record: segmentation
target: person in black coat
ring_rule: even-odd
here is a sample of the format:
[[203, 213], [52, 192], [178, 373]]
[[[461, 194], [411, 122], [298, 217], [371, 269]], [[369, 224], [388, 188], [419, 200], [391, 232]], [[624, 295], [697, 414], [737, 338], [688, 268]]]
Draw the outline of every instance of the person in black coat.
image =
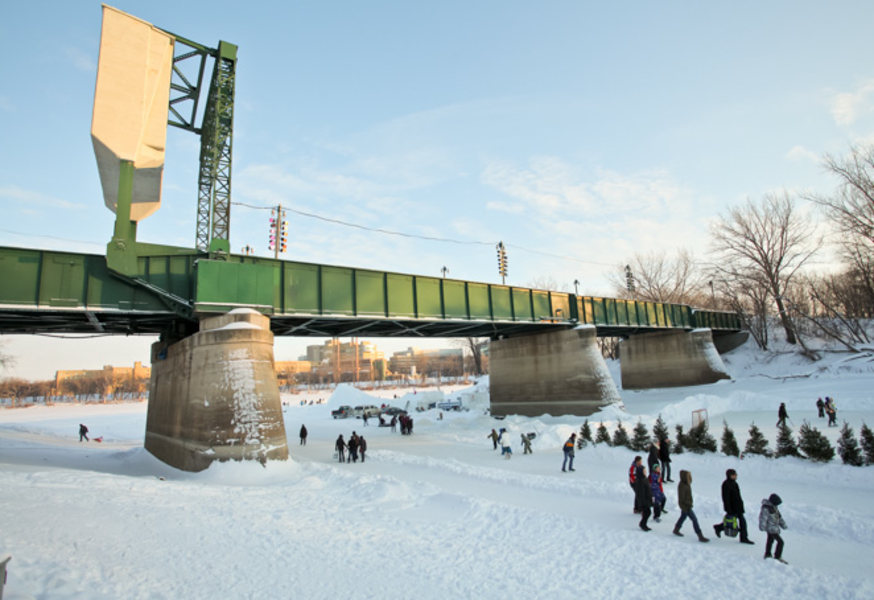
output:
[[[744, 505], [737, 481], [737, 472], [733, 469], [726, 470], [726, 478], [722, 485], [722, 495], [724, 511], [727, 515], [737, 517], [740, 536], [740, 542], [746, 544], [755, 544], [749, 539], [746, 521], [744, 515]], [[714, 524], [714, 531], [719, 538], [724, 528], [724, 523]]]
[[634, 484], [636, 503], [641, 512], [641, 518], [638, 526], [645, 532], [652, 530], [646, 525], [651, 514], [651, 509], [653, 505], [653, 497], [650, 482], [645, 467], [641, 465], [636, 468]]
[[659, 464], [660, 443], [658, 439], [654, 439], [650, 446], [648, 450], [649, 453], [646, 466], [651, 473], [653, 465]]
[[665, 439], [662, 439], [659, 447], [659, 459], [660, 459], [663, 482], [672, 482], [670, 464], [671, 463], [669, 447], [669, 440]]
[[306, 428], [305, 425], [302, 425], [300, 431], [300, 444], [302, 445], [306, 445], [306, 440], [308, 433]]
[[778, 412], [778, 421], [776, 426], [785, 426], [786, 422], [788, 418], [788, 413], [786, 408], [785, 403], [781, 403]]

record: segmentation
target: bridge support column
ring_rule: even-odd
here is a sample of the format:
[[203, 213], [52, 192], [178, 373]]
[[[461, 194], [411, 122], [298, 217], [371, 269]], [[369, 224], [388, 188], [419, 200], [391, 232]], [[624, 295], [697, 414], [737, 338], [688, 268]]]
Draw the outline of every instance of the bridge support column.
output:
[[595, 327], [585, 327], [494, 341], [489, 344], [491, 415], [514, 414], [528, 416], [537, 416], [545, 414], [589, 416], [608, 404], [622, 402], [597, 345]]
[[634, 335], [620, 343], [619, 349], [622, 385], [623, 389], [642, 389], [689, 386], [714, 383], [722, 379], [730, 378], [713, 342], [711, 329], [698, 329], [691, 332], [679, 331], [658, 332]]
[[198, 333], [172, 344], [161, 340], [152, 346], [152, 376], [144, 447], [163, 462], [184, 471], [201, 471], [217, 460], [258, 460], [263, 464], [268, 460], [287, 460], [288, 451], [278, 386], [274, 370], [273, 337], [269, 327], [269, 318], [245, 308], [219, 316], [202, 319]]

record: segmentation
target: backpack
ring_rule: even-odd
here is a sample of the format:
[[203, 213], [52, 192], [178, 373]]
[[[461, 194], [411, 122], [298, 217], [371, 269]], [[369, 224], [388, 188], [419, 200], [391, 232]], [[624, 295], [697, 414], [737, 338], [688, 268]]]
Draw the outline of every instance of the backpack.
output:
[[738, 520], [736, 516], [726, 515], [723, 520], [724, 532], [727, 536], [732, 538], [737, 537], [738, 533], [739, 533]]

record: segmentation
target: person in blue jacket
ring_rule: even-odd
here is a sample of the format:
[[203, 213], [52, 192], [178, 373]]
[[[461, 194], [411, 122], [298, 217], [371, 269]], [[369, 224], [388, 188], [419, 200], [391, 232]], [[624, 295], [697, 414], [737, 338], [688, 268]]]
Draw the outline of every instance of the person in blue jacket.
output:
[[652, 502], [654, 510], [654, 522], [658, 523], [661, 522], [661, 513], [668, 513], [665, 509], [666, 499], [663, 489], [660, 464], [653, 465], [650, 477], [650, 482], [652, 493]]

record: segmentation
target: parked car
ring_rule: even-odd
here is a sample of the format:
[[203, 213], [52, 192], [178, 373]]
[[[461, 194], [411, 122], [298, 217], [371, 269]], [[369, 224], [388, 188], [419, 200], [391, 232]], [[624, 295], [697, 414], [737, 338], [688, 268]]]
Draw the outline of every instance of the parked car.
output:
[[407, 411], [397, 407], [388, 407], [380, 411], [381, 415], [389, 417], [406, 415]]
[[361, 418], [366, 415], [369, 418], [375, 417], [379, 415], [380, 409], [373, 405], [358, 405], [351, 411], [351, 415], [357, 418]]
[[456, 399], [437, 403], [437, 409], [448, 411], [452, 410], [457, 411], [462, 411], [462, 403], [460, 399]]
[[353, 410], [351, 406], [344, 405], [335, 410], [331, 411], [331, 414], [334, 419], [341, 418], [348, 418], [351, 414]]

